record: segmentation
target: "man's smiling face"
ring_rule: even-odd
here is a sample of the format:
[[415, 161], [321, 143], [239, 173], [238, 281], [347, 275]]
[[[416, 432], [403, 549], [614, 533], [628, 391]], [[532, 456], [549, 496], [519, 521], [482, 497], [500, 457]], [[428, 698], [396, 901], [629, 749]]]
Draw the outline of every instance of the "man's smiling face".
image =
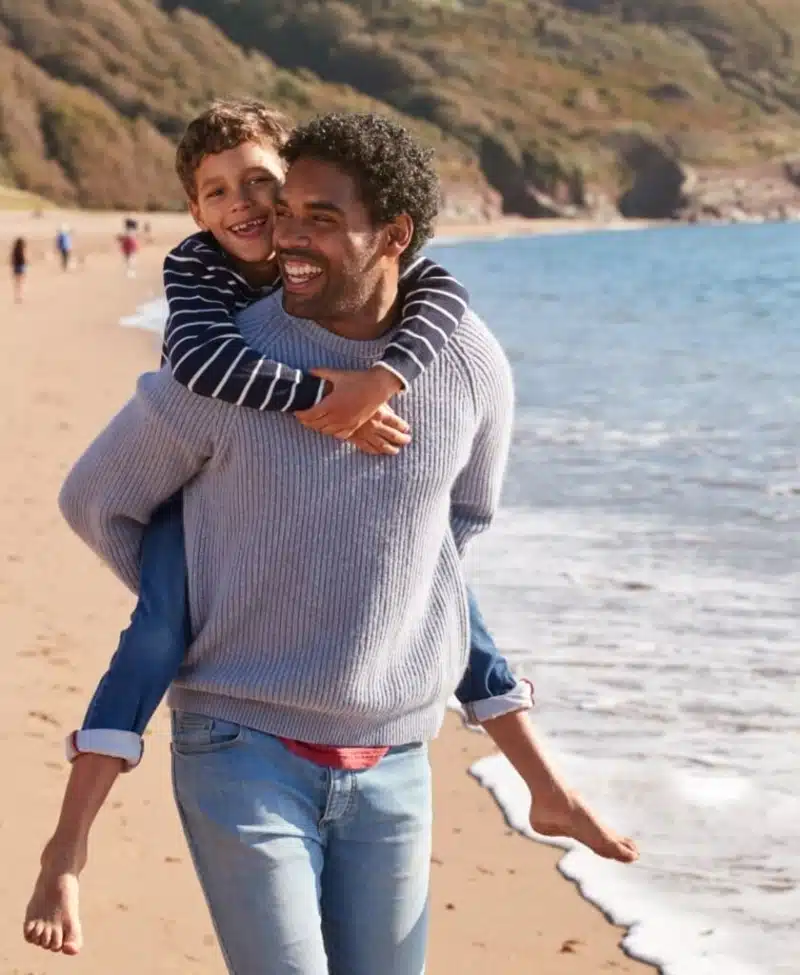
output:
[[284, 285], [283, 307], [292, 315], [319, 321], [344, 317], [359, 310], [375, 289], [383, 271], [385, 229], [375, 225], [354, 178], [334, 163], [304, 157], [292, 164], [277, 197], [275, 223], [275, 246]]
[[283, 179], [284, 167], [276, 149], [267, 143], [244, 142], [235, 148], [204, 156], [195, 173], [196, 199], [190, 202], [191, 212], [198, 226], [211, 232], [222, 247], [237, 260], [247, 264], [258, 264], [272, 257], [275, 195]]

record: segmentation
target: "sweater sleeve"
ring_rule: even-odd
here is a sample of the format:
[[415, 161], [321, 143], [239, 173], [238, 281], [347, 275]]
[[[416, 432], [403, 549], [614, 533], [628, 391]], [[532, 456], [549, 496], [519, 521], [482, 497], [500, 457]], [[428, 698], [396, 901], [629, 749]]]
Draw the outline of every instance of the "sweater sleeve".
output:
[[140, 547], [144, 529], [156, 508], [194, 477], [213, 454], [224, 416], [210, 403], [205, 406], [171, 378], [168, 369], [140, 377], [136, 393], [80, 457], [68, 475], [59, 495], [59, 505], [63, 516], [73, 530], [115, 573], [135, 593], [138, 588]]
[[428, 258], [420, 258], [405, 271], [400, 283], [401, 311], [401, 322], [395, 338], [387, 347], [379, 365], [395, 374], [406, 389], [425, 369], [429, 367], [445, 346], [464, 317], [469, 301], [467, 290], [443, 268]]
[[458, 476], [451, 492], [450, 523], [459, 553], [463, 557], [470, 541], [489, 527], [497, 511], [509, 451], [513, 417], [513, 385], [510, 367], [498, 341], [482, 326], [476, 341], [470, 341], [466, 369], [472, 384], [476, 408], [477, 423], [469, 458]]
[[175, 379], [193, 393], [258, 410], [292, 412], [309, 408], [321, 400], [325, 389], [325, 381], [262, 355], [246, 343], [235, 323], [235, 313], [260, 297], [225, 260], [224, 255], [205, 243], [203, 234], [195, 234], [167, 255], [163, 269], [164, 285], [169, 309], [162, 356], [169, 364]]

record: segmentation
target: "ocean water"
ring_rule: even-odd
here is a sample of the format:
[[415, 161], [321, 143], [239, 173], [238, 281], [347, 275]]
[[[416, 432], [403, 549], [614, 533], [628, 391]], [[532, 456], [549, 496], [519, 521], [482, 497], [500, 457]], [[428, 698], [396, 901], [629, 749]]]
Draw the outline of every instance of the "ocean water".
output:
[[[670, 975], [796, 975], [800, 972], [800, 664], [796, 640], [800, 593], [800, 225], [691, 227], [436, 245], [431, 252], [469, 285], [475, 306], [498, 336], [513, 363], [517, 394], [516, 427], [502, 513], [470, 556], [470, 571], [490, 627], [518, 674], [531, 677], [538, 691], [535, 718], [550, 751], [573, 783], [616, 827], [638, 838], [643, 856], [634, 867], [606, 863], [579, 848], [570, 848], [560, 867], [617, 922], [632, 926], [624, 946]], [[497, 796], [513, 825], [527, 830], [526, 790], [503, 758], [479, 761], [472, 771]], [[159, 330], [164, 324], [164, 303], [155, 299], [124, 323]]]
[[[436, 257], [470, 285], [474, 304], [499, 337], [513, 363], [519, 407], [503, 509], [496, 526], [476, 548], [470, 566], [488, 622], [517, 671], [534, 679], [537, 691], [536, 722], [573, 783], [616, 825], [639, 840], [643, 858], [633, 867], [606, 864], [582, 850], [569, 853], [561, 867], [619, 922], [633, 925], [625, 947], [675, 975], [797, 975], [800, 971], [800, 664], [797, 621], [800, 605], [800, 226], [697, 227], [440, 246]], [[518, 826], [528, 818], [525, 791], [503, 758], [490, 758], [472, 770], [496, 794]]]

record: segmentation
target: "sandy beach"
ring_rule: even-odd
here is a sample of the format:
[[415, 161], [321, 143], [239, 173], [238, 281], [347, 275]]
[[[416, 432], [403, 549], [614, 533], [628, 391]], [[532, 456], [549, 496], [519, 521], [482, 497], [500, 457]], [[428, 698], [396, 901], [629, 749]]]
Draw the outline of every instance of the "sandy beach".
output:
[[[0, 733], [5, 786], [0, 825], [0, 850], [6, 878], [0, 891], [0, 974], [39, 975], [65, 971], [95, 975], [223, 974], [224, 968], [173, 808], [169, 780], [168, 725], [163, 707], [153, 722], [142, 767], [121, 779], [98, 823], [81, 894], [87, 945], [79, 958], [65, 959], [28, 946], [21, 937], [21, 922], [42, 846], [53, 826], [67, 770], [62, 744], [64, 735], [80, 722], [86, 702], [104, 668], [133, 604], [129, 594], [71, 533], [58, 514], [56, 496], [67, 469], [108, 418], [130, 396], [136, 375], [158, 363], [158, 337], [116, 324], [142, 301], [160, 293], [160, 266], [164, 248], [191, 229], [187, 216], [150, 216], [155, 244], [142, 250], [136, 279], [126, 279], [112, 236], [121, 228], [121, 216], [48, 213], [37, 219], [23, 213], [0, 214], [0, 247], [20, 232], [37, 242], [24, 305], [13, 306], [8, 273], [0, 277], [0, 346], [11, 413], [0, 432], [4, 476], [0, 482], [0, 614], [7, 666], [0, 690], [4, 721]], [[486, 737], [466, 730], [453, 715], [432, 750], [436, 788], [436, 815], [432, 893], [433, 919], [429, 966], [431, 975], [495, 972], [512, 975], [597, 975], [602, 972], [645, 973], [654, 970], [627, 958], [618, 946], [622, 935], [555, 870], [560, 851], [531, 842], [508, 829], [493, 799], [466, 773], [470, 763], [492, 749]], [[64, 275], [45, 257], [57, 225], [65, 218], [77, 232], [78, 267]]]

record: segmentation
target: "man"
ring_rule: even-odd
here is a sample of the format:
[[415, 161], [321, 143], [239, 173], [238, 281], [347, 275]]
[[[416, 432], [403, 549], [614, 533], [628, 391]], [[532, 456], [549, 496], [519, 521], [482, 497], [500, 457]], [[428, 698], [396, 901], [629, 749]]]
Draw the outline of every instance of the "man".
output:
[[[185, 670], [172, 689], [174, 776], [177, 805], [229, 968], [238, 975], [376, 975], [420, 975], [424, 967], [431, 811], [430, 778], [425, 744], [441, 726], [446, 700], [463, 674], [467, 650], [467, 612], [460, 558], [469, 539], [488, 526], [496, 508], [509, 441], [512, 395], [507, 361], [486, 328], [469, 314], [435, 363], [397, 404], [412, 428], [413, 442], [394, 458], [369, 457], [282, 417], [230, 409], [186, 392], [166, 370], [142, 377], [136, 395], [77, 463], [61, 492], [62, 511], [72, 526], [132, 589], [137, 585], [141, 531], [158, 505], [182, 486], [193, 640]], [[238, 324], [252, 346], [304, 368], [352, 369], [371, 365], [393, 337], [400, 271], [432, 234], [439, 189], [428, 154], [399, 126], [375, 116], [327, 116], [295, 131], [283, 151], [290, 168], [277, 205], [276, 244], [286, 290], [243, 311]]]

